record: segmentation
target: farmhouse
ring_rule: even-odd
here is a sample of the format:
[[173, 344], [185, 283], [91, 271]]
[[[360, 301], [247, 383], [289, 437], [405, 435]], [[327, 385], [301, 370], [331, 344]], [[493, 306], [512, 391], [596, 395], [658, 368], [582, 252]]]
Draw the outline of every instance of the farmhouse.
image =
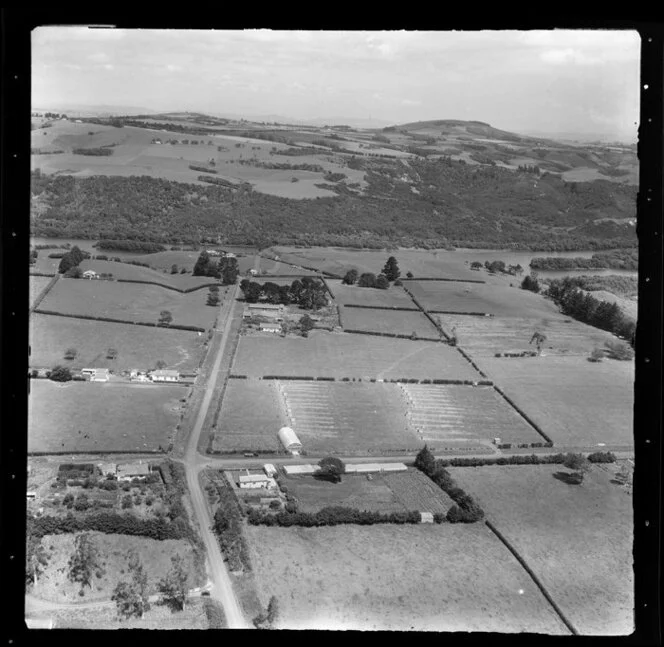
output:
[[261, 323], [259, 326], [259, 330], [263, 332], [268, 332], [277, 334], [281, 332], [281, 324], [277, 323]]
[[83, 273], [83, 278], [90, 279], [94, 279], [98, 278], [98, 274], [94, 271], [92, 270], [88, 270], [84, 272]]
[[276, 486], [276, 481], [265, 474], [250, 474], [248, 469], [245, 474], [240, 474], [238, 478], [238, 484], [241, 489], [246, 489], [271, 488]]
[[129, 481], [135, 478], [144, 478], [150, 474], [148, 463], [137, 462], [139, 463], [131, 463], [117, 466], [117, 478], [121, 481]]
[[297, 455], [302, 448], [302, 445], [292, 428], [288, 427], [282, 427], [278, 433], [279, 438], [285, 449], [291, 452], [292, 454]]
[[115, 476], [117, 472], [117, 464], [113, 463], [99, 463], [98, 466], [100, 472], [102, 476], [106, 476], [110, 475]]
[[90, 381], [105, 382], [109, 380], [109, 369], [105, 368], [83, 368], [80, 373], [84, 376], [89, 377]]
[[179, 370], [171, 370], [161, 369], [152, 372], [150, 376], [153, 382], [179, 382], [180, 378]]

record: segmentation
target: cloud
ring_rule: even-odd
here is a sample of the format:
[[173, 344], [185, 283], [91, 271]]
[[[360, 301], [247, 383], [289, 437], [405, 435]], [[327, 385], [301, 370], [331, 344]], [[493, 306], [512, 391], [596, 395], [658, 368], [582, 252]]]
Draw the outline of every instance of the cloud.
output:
[[403, 99], [401, 102], [402, 105], [409, 106], [421, 106], [422, 102], [418, 100], [407, 99]]

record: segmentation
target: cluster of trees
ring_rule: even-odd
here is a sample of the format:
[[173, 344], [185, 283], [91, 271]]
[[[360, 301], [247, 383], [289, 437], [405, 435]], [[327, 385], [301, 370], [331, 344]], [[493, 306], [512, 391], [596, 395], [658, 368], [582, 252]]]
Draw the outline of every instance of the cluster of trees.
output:
[[216, 262], [204, 249], [200, 254], [193, 269], [193, 276], [207, 276], [222, 280], [222, 285], [228, 285], [235, 284], [239, 275], [239, 268], [237, 258], [233, 257], [223, 256]]
[[523, 280], [521, 284], [522, 289], [534, 292], [539, 293], [541, 289], [541, 286], [538, 280], [536, 272], [531, 272], [531, 274], [526, 276]]
[[474, 499], [458, 486], [447, 470], [437, 462], [426, 444], [418, 454], [415, 461], [415, 467], [424, 473], [440, 487], [457, 503], [449, 509], [446, 516], [447, 520], [452, 523], [472, 523], [484, 519], [484, 512]]
[[76, 155], [93, 156], [111, 156], [114, 152], [112, 148], [108, 147], [98, 147], [96, 148], [73, 148], [72, 153]]
[[632, 347], [636, 329], [636, 325], [634, 321], [624, 315], [618, 304], [600, 300], [587, 293], [575, 287], [575, 281], [566, 276], [564, 279], [552, 280], [549, 285], [547, 294], [559, 307], [563, 313], [585, 323], [610, 332], [631, 341]]
[[57, 365], [51, 369], [48, 373], [48, 378], [53, 381], [60, 382], [65, 382], [73, 380], [73, 376], [70, 369], [61, 365]]
[[122, 618], [128, 618], [135, 617], [142, 618], [145, 612], [150, 609], [148, 582], [148, 578], [147, 573], [136, 551], [130, 550], [128, 558], [128, 570], [132, 578], [128, 581], [120, 581], [114, 589], [111, 599], [116, 605], [118, 615]]
[[147, 253], [147, 254], [166, 251], [166, 247], [158, 243], [136, 240], [115, 240], [101, 239], [95, 246], [99, 249], [112, 250], [116, 250]]
[[38, 257], [38, 250], [36, 249], [30, 249], [30, 265], [34, 265], [35, 264]]
[[289, 285], [279, 285], [269, 281], [263, 284], [246, 279], [240, 281], [240, 288], [244, 295], [245, 300], [249, 303], [256, 303], [262, 300], [272, 304], [296, 304], [304, 309], [315, 310], [328, 305], [327, 291], [324, 284], [318, 279], [310, 277], [304, 277], [300, 279], [296, 279]]
[[[535, 455], [537, 454], [527, 455], [503, 456], [496, 458], [487, 458], [465, 457], [446, 459], [438, 459], [435, 461], [437, 466], [446, 467], [450, 466], [457, 467], [475, 467], [487, 465], [528, 465], [551, 464], [564, 464], [567, 459], [567, 454], [557, 453], [559, 454]], [[612, 463], [616, 461], [616, 456], [611, 452], [595, 452], [588, 455], [587, 458], [590, 463]]]
[[485, 261], [483, 265], [480, 261], [474, 261], [470, 264], [471, 269], [481, 269], [483, 266], [487, 271], [495, 273], [500, 273], [514, 275], [521, 275], [525, 269], [519, 264], [506, 266], [505, 261], [495, 260], [493, 261]]
[[541, 175], [541, 168], [537, 165], [529, 165], [526, 164], [518, 166], [518, 172], [528, 173], [537, 175]]
[[218, 306], [220, 302], [219, 290], [219, 286], [210, 286], [206, 303], [210, 306]]
[[217, 483], [216, 488], [219, 499], [217, 508], [214, 514], [213, 529], [217, 537], [220, 547], [232, 570], [251, 569], [248, 547], [242, 531], [242, 516], [237, 499], [227, 483]]
[[59, 264], [58, 271], [59, 273], [63, 274], [69, 270], [70, 268], [78, 266], [82, 261], [90, 257], [90, 254], [81, 250], [78, 246], [73, 246], [70, 251], [64, 254], [61, 259]]
[[638, 281], [637, 277], [621, 275], [583, 275], [585, 276], [568, 277], [570, 282], [576, 287], [588, 291], [609, 291], [616, 295], [633, 296], [638, 294]]
[[567, 270], [590, 269], [607, 269], [638, 270], [638, 248], [634, 247], [629, 249], [619, 249], [594, 253], [591, 258], [577, 257], [536, 257], [531, 260], [530, 267], [539, 270]]
[[382, 289], [388, 289], [391, 282], [395, 282], [399, 280], [400, 272], [396, 258], [390, 255], [382, 271], [378, 276], [369, 272], [358, 275], [357, 270], [353, 269], [347, 271], [342, 280], [342, 284], [351, 285], [357, 284], [358, 287], [366, 287]]

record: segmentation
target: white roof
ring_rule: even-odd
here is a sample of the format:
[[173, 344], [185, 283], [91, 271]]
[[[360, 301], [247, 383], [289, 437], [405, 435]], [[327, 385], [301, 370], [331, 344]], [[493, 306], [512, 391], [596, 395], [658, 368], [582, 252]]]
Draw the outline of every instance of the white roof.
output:
[[175, 370], [163, 369], [159, 369], [161, 370], [156, 370], [152, 372], [153, 377], [154, 376], [161, 376], [165, 377], [168, 376], [175, 377], [179, 376], [179, 371]]
[[249, 309], [259, 309], [278, 310], [283, 310], [283, 305], [278, 304], [260, 303], [258, 304], [249, 304]]
[[240, 475], [239, 480], [241, 483], [246, 482], [264, 482], [270, 479], [264, 474], [251, 474], [249, 475]]
[[280, 439], [286, 448], [288, 448], [292, 445], [302, 445], [298, 438], [293, 429], [289, 427], [283, 427], [279, 430], [278, 435]]
[[320, 467], [309, 464], [303, 465], [285, 465], [284, 470], [287, 475], [294, 474], [312, 474], [320, 469], [318, 468]]
[[363, 473], [387, 471], [404, 471], [408, 469], [404, 463], [368, 463], [364, 464], [346, 464], [345, 473]]

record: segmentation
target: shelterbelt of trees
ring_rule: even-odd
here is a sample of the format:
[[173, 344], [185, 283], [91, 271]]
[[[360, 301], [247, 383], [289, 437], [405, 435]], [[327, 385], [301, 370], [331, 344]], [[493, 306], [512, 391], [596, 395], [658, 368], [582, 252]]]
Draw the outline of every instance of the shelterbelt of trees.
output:
[[32, 208], [31, 227], [34, 235], [81, 238], [131, 239], [173, 244], [193, 244], [221, 238], [226, 244], [271, 245], [319, 245], [381, 248], [390, 245], [427, 248], [463, 247], [528, 249], [540, 251], [628, 248], [638, 245], [634, 228], [605, 219], [634, 218], [636, 188], [606, 182], [568, 183], [549, 173], [537, 177], [495, 167], [475, 167], [446, 159], [436, 160], [410, 159], [408, 164], [395, 160], [348, 158], [348, 165], [364, 169], [367, 186], [363, 195], [338, 182], [333, 197], [296, 200], [255, 192], [247, 185], [237, 188], [193, 185], [144, 176], [123, 177], [46, 175], [37, 170], [32, 173]]
[[621, 249], [595, 253], [591, 258], [577, 257], [572, 258], [554, 257], [539, 257], [533, 258], [530, 264], [531, 268], [537, 270], [565, 270], [588, 269], [613, 269], [632, 270], [636, 271], [638, 268], [638, 249]]

